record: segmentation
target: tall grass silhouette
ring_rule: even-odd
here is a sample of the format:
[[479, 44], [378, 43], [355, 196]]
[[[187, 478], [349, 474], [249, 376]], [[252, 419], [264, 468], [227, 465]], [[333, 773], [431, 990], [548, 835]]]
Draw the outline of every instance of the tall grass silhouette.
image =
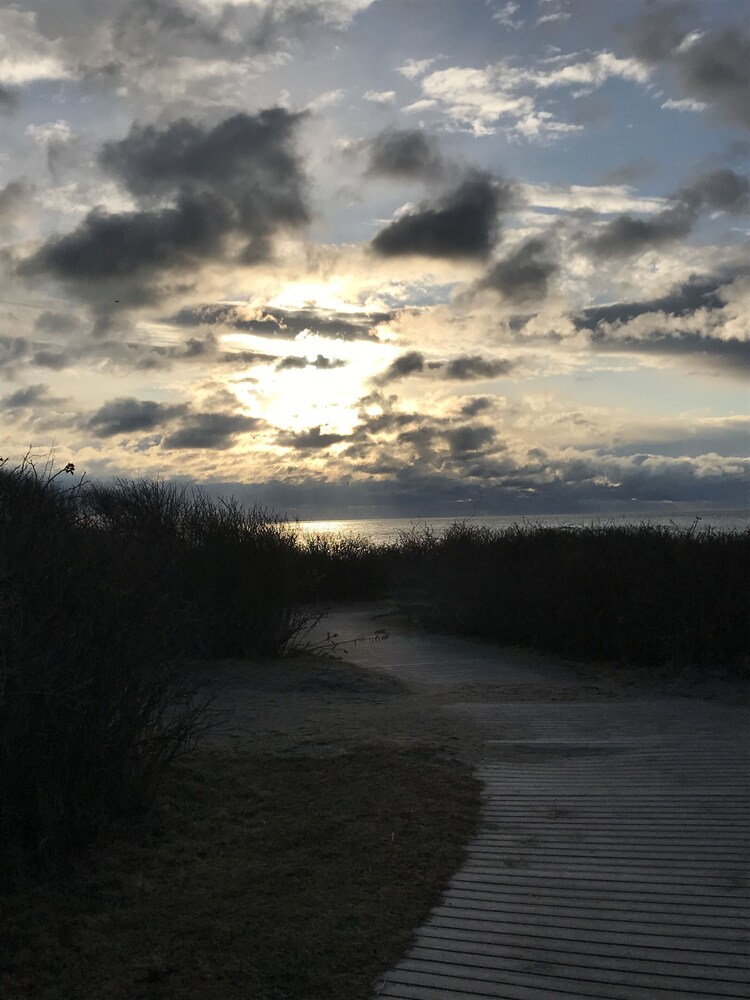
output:
[[28, 456], [16, 468], [0, 467], [0, 827], [10, 876], [30, 859], [54, 861], [90, 840], [110, 820], [135, 814], [150, 800], [169, 761], [192, 747], [205, 719], [205, 707], [195, 700], [185, 671], [189, 657], [278, 656], [309, 619], [298, 602], [298, 550], [293, 530], [275, 517], [156, 481], [120, 481], [110, 486], [68, 480], [72, 465], [54, 474], [48, 464], [40, 470]]
[[0, 828], [11, 870], [28, 858], [54, 859], [87, 842], [112, 819], [135, 814], [150, 800], [169, 761], [192, 747], [205, 721], [205, 707], [194, 701], [186, 666], [194, 658], [276, 658], [295, 646], [324, 603], [389, 597], [435, 629], [539, 648], [569, 657], [675, 668], [747, 663], [750, 652], [750, 533], [668, 528], [651, 524], [573, 528], [521, 525], [498, 531], [463, 521], [438, 534], [426, 528], [402, 534], [396, 543], [380, 546], [364, 538], [309, 536], [268, 510], [210, 497], [202, 490], [151, 480], [118, 480], [109, 484], [76, 481], [72, 465], [53, 473], [49, 463], [40, 470], [28, 456], [15, 469], [0, 461]]

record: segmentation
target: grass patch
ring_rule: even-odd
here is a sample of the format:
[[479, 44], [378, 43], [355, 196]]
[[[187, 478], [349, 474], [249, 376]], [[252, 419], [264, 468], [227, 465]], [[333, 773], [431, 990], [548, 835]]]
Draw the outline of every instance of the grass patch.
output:
[[362, 1000], [372, 995], [373, 981], [405, 953], [413, 934], [460, 863], [463, 845], [478, 826], [480, 787], [466, 766], [436, 757], [433, 751], [413, 748], [367, 748], [332, 758], [225, 757], [202, 751], [174, 766], [173, 779], [165, 786], [150, 817], [103, 848], [84, 856], [69, 875], [0, 899], [0, 938], [5, 942], [0, 967], [0, 996], [28, 1000], [95, 997], [111, 1000]]

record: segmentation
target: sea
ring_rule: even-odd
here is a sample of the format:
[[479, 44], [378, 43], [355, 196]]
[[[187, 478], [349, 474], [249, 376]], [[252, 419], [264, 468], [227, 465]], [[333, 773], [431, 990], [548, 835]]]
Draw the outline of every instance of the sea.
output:
[[328, 520], [302, 520], [297, 523], [305, 534], [328, 534], [347, 537], [358, 536], [380, 545], [397, 541], [403, 533], [428, 529], [439, 535], [447, 528], [457, 522], [500, 530], [519, 525], [542, 525], [573, 528], [632, 525], [647, 523], [680, 529], [687, 529], [693, 526], [699, 531], [735, 532], [750, 529], [750, 509], [665, 513], [647, 512], [528, 515], [476, 515], [463, 518], [439, 517], [411, 518], [375, 518]]

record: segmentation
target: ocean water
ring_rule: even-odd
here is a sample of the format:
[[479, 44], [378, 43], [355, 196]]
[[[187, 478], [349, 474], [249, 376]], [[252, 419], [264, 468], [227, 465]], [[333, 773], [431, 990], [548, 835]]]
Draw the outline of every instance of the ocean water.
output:
[[299, 522], [300, 529], [307, 534], [329, 534], [347, 536], [361, 536], [379, 544], [397, 541], [401, 533], [428, 528], [439, 534], [458, 520], [474, 525], [503, 529], [523, 524], [535, 525], [566, 526], [576, 528], [588, 526], [613, 526], [646, 523], [689, 529], [695, 523], [697, 530], [736, 531], [750, 528], [750, 509], [659, 514], [638, 512], [624, 514], [598, 513], [582, 515], [535, 515], [525, 516], [511, 515], [475, 516], [462, 519], [445, 517], [364, 519], [350, 520], [308, 520]]

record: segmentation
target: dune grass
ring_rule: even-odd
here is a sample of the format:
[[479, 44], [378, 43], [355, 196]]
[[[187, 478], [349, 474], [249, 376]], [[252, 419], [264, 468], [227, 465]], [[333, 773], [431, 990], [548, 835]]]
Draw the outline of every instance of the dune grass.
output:
[[394, 594], [400, 577], [421, 597], [422, 619], [434, 627], [509, 644], [532, 646], [569, 657], [637, 665], [709, 668], [724, 665], [741, 665], [750, 654], [750, 530], [730, 532], [665, 527], [646, 523], [629, 526], [594, 526], [577, 529], [523, 525], [500, 531], [464, 523], [455, 524], [438, 537], [424, 532], [402, 538], [385, 557], [394, 560]]

